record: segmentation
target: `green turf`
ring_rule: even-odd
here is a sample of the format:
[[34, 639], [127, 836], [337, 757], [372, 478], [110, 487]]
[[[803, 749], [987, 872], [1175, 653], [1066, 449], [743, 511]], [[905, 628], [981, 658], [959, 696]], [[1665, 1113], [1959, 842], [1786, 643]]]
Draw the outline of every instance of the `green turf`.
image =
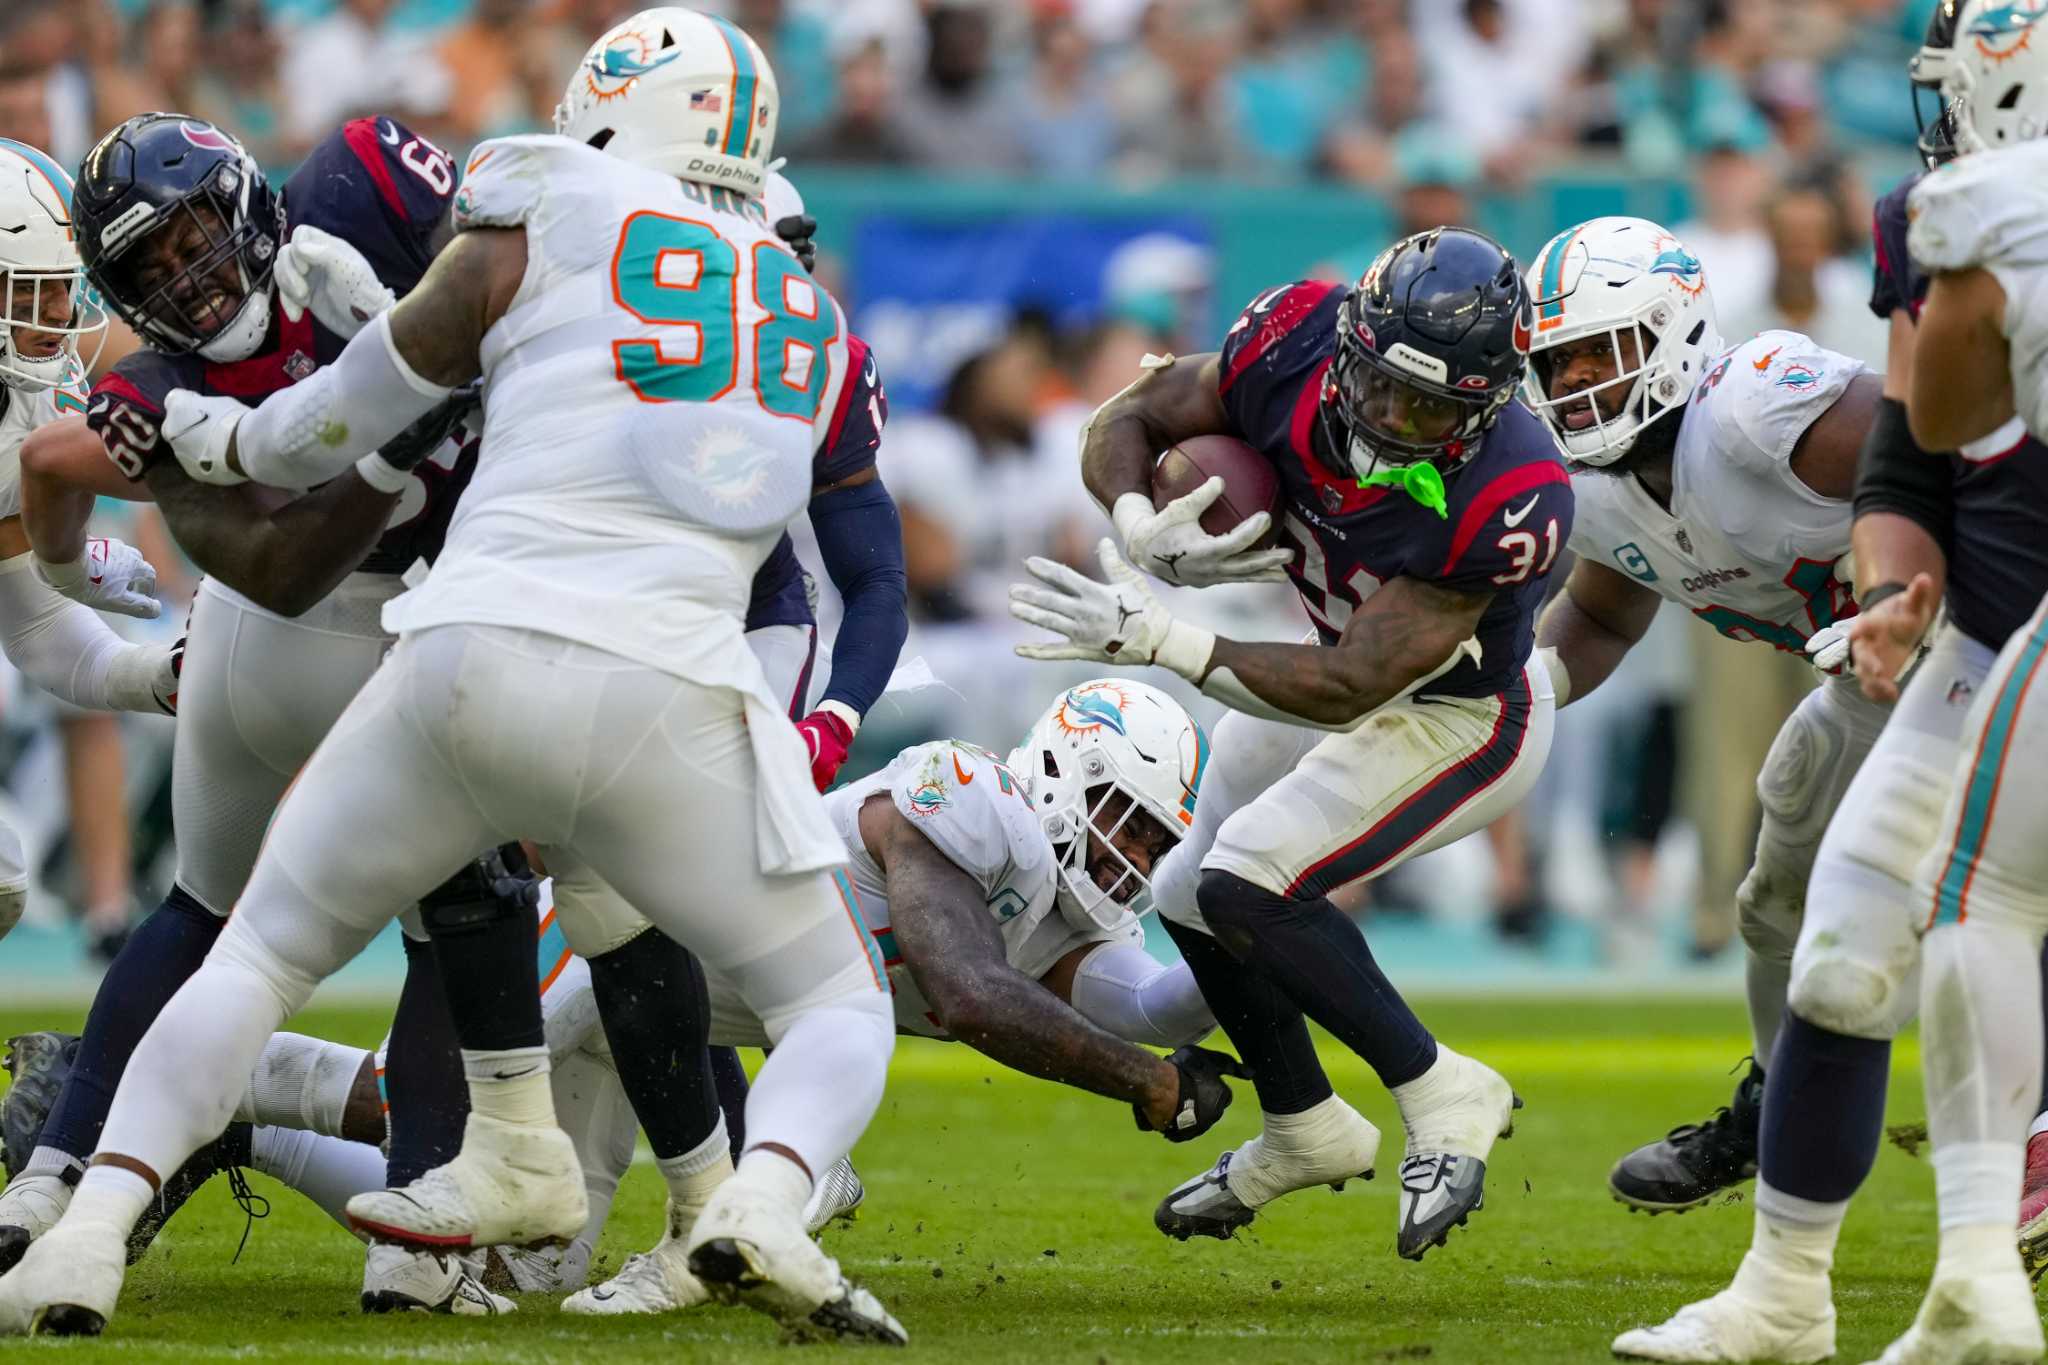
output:
[[[1389, 1134], [1378, 1181], [1337, 1194], [1304, 1191], [1276, 1205], [1237, 1242], [1168, 1243], [1151, 1228], [1151, 1208], [1164, 1190], [1255, 1130], [1250, 1099], [1217, 1133], [1181, 1148], [1135, 1132], [1126, 1114], [1103, 1100], [1005, 1073], [963, 1048], [904, 1041], [881, 1114], [855, 1156], [869, 1188], [865, 1216], [826, 1245], [895, 1310], [915, 1342], [908, 1358], [948, 1362], [1333, 1361], [1536, 1362], [1605, 1360], [1611, 1336], [1722, 1287], [1748, 1240], [1747, 1200], [1674, 1218], [1629, 1215], [1607, 1197], [1603, 1175], [1617, 1151], [1711, 1107], [1733, 1083], [1722, 1073], [1747, 1049], [1739, 1006], [1729, 1003], [1552, 1000], [1424, 1003], [1422, 1014], [1446, 1040], [1502, 1069], [1527, 1101], [1514, 1138], [1496, 1149], [1489, 1171], [1490, 1206], [1419, 1266], [1395, 1258], [1393, 1245], [1398, 1118], [1365, 1069], [1326, 1046], [1340, 1089]], [[536, 1295], [511, 1319], [364, 1318], [355, 1311], [359, 1250], [301, 1200], [255, 1177], [277, 1203], [237, 1266], [228, 1263], [242, 1224], [219, 1181], [196, 1199], [131, 1276], [120, 1312], [102, 1343], [49, 1344], [67, 1359], [193, 1360], [726, 1361], [788, 1358], [767, 1322], [739, 1310], [706, 1310], [664, 1319], [595, 1321], [565, 1317]], [[1869, 1360], [1910, 1320], [1933, 1250], [1932, 1178], [1925, 1165], [1888, 1148], [1845, 1229], [1836, 1281], [1842, 1361]], [[661, 1215], [658, 1178], [643, 1164], [631, 1172], [600, 1252], [601, 1270], [654, 1239]], [[372, 1012], [316, 1014], [298, 1022], [306, 1030], [372, 1045], [384, 1025]], [[1916, 1053], [1908, 1044], [1895, 1059], [1890, 1120], [1921, 1117]], [[76, 1023], [0, 1012], [0, 1028]]]

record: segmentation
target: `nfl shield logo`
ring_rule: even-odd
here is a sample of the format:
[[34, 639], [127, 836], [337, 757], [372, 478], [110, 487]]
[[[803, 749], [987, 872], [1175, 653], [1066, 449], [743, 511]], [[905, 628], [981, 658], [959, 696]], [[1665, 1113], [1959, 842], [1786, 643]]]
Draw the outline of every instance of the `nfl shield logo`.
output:
[[301, 350], [293, 350], [283, 363], [283, 369], [292, 381], [297, 382], [302, 381], [312, 374], [316, 367], [312, 359]]
[[1693, 547], [1688, 533], [1685, 528], [1681, 527], [1676, 532], [1675, 537], [1677, 544], [1681, 551], [1689, 555], [1693, 553]]
[[1320, 489], [1320, 497], [1326, 508], [1332, 515], [1342, 511], [1344, 496], [1343, 491], [1335, 485], [1325, 484]]

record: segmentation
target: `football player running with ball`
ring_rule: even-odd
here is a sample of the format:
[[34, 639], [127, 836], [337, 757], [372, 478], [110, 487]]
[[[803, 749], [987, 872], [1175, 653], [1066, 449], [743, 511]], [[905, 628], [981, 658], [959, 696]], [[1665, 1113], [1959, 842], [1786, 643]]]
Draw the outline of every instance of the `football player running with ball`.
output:
[[[1013, 588], [1013, 613], [1066, 639], [1019, 649], [1028, 657], [1167, 666], [1230, 706], [1190, 832], [1155, 875], [1155, 902], [1219, 1022], [1251, 1071], [1265, 1120], [1262, 1135], [1167, 1194], [1155, 1216], [1166, 1235], [1228, 1237], [1278, 1196], [1371, 1171], [1381, 1135], [1331, 1089], [1306, 1028], [1311, 1017], [1369, 1063], [1397, 1100], [1406, 1129], [1396, 1249], [1418, 1259], [1482, 1204], [1486, 1157], [1518, 1102], [1505, 1078], [1436, 1042], [1381, 971], [1360, 932], [1328, 895], [1487, 825], [1527, 793], [1551, 744], [1553, 699], [1548, 673], [1530, 657], [1544, 579], [1572, 532], [1573, 489], [1547, 429], [1514, 399], [1526, 368], [1532, 312], [1515, 260], [1481, 233], [1442, 227], [1394, 243], [1353, 287], [1303, 282], [1262, 293], [1230, 329], [1220, 353], [1159, 362], [1096, 413], [1083, 439], [1083, 477], [1125, 542], [1100, 546], [1107, 584], [1041, 559], [1028, 562], [1037, 583]], [[1154, 512], [1150, 482], [1158, 453], [1205, 433], [1238, 437], [1273, 461], [1283, 489], [1278, 550], [1249, 550], [1266, 513], [1221, 538], [1196, 524], [1220, 480]], [[1318, 632], [1303, 646], [1224, 640], [1169, 616], [1138, 569], [1184, 584], [1291, 577]]]
[[[377, 446], [481, 374], [487, 425], [477, 472], [428, 579], [385, 612], [400, 640], [284, 800], [246, 892], [207, 962], [164, 1010], [124, 1077], [97, 1156], [66, 1216], [0, 1285], [0, 1327], [95, 1327], [119, 1296], [121, 1240], [161, 1176], [216, 1129], [273, 1029], [405, 905], [493, 842], [530, 837], [557, 870], [586, 866], [711, 968], [732, 971], [778, 1044], [749, 1098], [749, 1149], [692, 1229], [689, 1265], [720, 1297], [749, 1303], [804, 1334], [903, 1341], [902, 1328], [806, 1237], [800, 1215], [814, 1178], [849, 1150], [878, 1105], [894, 1035], [886, 979], [835, 869], [846, 856], [814, 789], [805, 748], [742, 635], [751, 579], [811, 492], [812, 458], [848, 369], [843, 314], [763, 222], [759, 203], [779, 104], [773, 75], [753, 40], [723, 20], [672, 7], [639, 13], [600, 38], [570, 81], [553, 136], [496, 140], [478, 149], [453, 208], [457, 235], [407, 299], [373, 319], [332, 364], [252, 410], [232, 398], [174, 395], [164, 425], [182, 465], [201, 481], [311, 487], [354, 467], [374, 483], [393, 477]], [[390, 1234], [476, 1245], [573, 1237], [587, 1206], [568, 1140], [555, 1125], [543, 1048], [539, 1065], [493, 1079], [474, 1076], [463, 1154], [399, 1194], [353, 1200], [351, 1217]], [[197, 1090], [164, 1058], [198, 1048], [218, 1063]], [[694, 876], [674, 878], [675, 830], [690, 831]], [[716, 115], [689, 98], [709, 86], [725, 92]], [[620, 584], [632, 584], [642, 609], [617, 611]]]

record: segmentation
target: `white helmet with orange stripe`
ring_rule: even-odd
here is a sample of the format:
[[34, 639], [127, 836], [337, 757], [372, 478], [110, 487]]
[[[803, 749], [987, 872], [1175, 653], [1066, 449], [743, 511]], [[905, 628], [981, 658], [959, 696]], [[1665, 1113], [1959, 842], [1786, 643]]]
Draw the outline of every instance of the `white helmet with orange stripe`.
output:
[[[48, 390], [89, 367], [104, 337], [108, 317], [86, 284], [71, 219], [72, 179], [50, 156], [27, 144], [0, 137], [0, 309], [0, 328], [0, 384], [23, 390]], [[81, 345], [90, 342], [90, 353], [81, 355]]]
[[[1615, 216], [1589, 220], [1556, 235], [1537, 256], [1526, 277], [1536, 317], [1525, 387], [1526, 404], [1550, 426], [1568, 456], [1583, 465], [1605, 466], [1626, 455], [1645, 426], [1683, 409], [1722, 346], [1704, 266], [1671, 232], [1646, 219]], [[1553, 395], [1554, 351], [1604, 340], [1614, 350], [1613, 377], [1591, 387]]]
[[724, 18], [678, 7], [643, 10], [609, 31], [591, 47], [571, 79], [555, 115], [555, 131], [633, 163], [693, 182], [728, 188], [752, 198], [763, 194], [779, 115], [779, 92], [775, 77], [759, 46], [741, 29]]
[[[1008, 763], [1029, 785], [1030, 800], [1056, 853], [1059, 872], [1058, 902], [1063, 916], [1078, 929], [1111, 929], [1129, 912], [1150, 908], [1139, 898], [1150, 893], [1149, 870], [1181, 839], [1192, 822], [1201, 780], [1209, 759], [1209, 742], [1199, 723], [1171, 696], [1152, 686], [1125, 678], [1102, 678], [1067, 688], [1037, 721]], [[1132, 859], [1142, 849], [1144, 868]]]

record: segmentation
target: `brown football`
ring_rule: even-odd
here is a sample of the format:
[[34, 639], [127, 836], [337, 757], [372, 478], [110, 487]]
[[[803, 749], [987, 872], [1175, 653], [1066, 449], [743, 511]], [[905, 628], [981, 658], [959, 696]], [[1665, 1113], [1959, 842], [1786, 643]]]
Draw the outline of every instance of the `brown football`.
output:
[[[1271, 513], [1277, 530], [1280, 489], [1277, 472], [1271, 460], [1246, 443], [1225, 435], [1207, 435], [1184, 440], [1158, 457], [1152, 476], [1152, 498], [1157, 509], [1203, 485], [1210, 477], [1221, 477], [1225, 483], [1222, 496], [1204, 512], [1199, 525], [1211, 535], [1222, 535], [1259, 510]], [[1253, 548], [1267, 548], [1275, 538], [1275, 530], [1270, 530]]]

